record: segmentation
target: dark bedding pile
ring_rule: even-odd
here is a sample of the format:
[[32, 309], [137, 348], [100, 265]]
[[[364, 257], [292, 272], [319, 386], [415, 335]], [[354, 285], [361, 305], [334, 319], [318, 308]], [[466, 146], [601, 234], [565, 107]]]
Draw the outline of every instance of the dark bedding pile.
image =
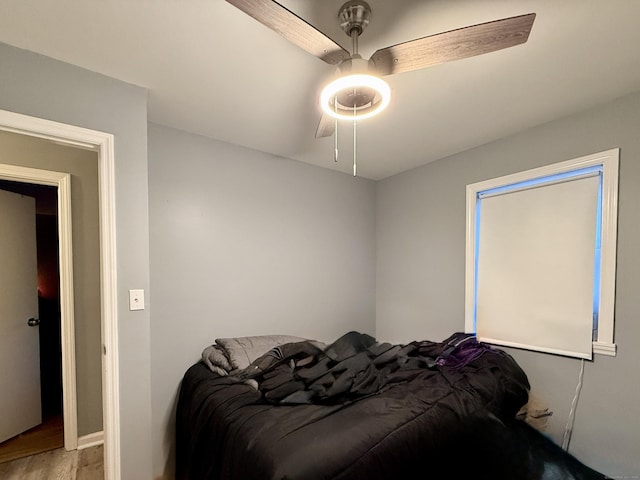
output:
[[[257, 381], [264, 399], [269, 403], [292, 404], [306, 403], [323, 404], [345, 403], [369, 395], [378, 394], [395, 383], [406, 382], [428, 369], [435, 369], [441, 366], [449, 366], [448, 373], [455, 378], [456, 372], [489, 349], [494, 356], [505, 356], [504, 352], [475, 341], [474, 335], [458, 333], [443, 342], [422, 341], [401, 345], [377, 342], [372, 336], [356, 332], [348, 332], [323, 350], [311, 341], [290, 343], [276, 347], [254, 361], [246, 368], [232, 373], [232, 378], [242, 381], [252, 379]], [[502, 406], [510, 411], [500, 413], [510, 416], [527, 400], [528, 382], [525, 374], [516, 364], [504, 357], [501, 367], [505, 385], [511, 383], [513, 400]], [[492, 383], [496, 380], [486, 376], [475, 379], [481, 382], [488, 380]], [[477, 385], [473, 388], [492, 389], [492, 385]], [[511, 400], [511, 395], [503, 398]]]
[[[350, 332], [322, 350], [313, 342], [298, 342], [281, 345], [256, 359], [248, 367], [224, 376], [213, 373], [200, 361], [186, 372], [181, 386], [176, 419], [178, 480], [220, 479], [249, 480], [382, 479], [424, 478], [429, 479], [587, 480], [606, 479], [577, 460], [525, 423], [515, 419], [517, 411], [527, 402], [529, 385], [526, 375], [507, 353], [476, 341], [474, 336], [457, 333], [442, 342], [421, 341], [403, 345], [380, 343], [368, 335]], [[248, 379], [258, 381], [258, 390], [245, 383]]]

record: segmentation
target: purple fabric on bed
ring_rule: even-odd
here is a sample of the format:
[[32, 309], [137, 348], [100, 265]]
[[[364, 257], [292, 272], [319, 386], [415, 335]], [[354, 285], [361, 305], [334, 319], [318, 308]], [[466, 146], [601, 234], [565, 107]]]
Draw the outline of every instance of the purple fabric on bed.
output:
[[502, 351], [494, 348], [485, 343], [478, 342], [474, 334], [456, 333], [443, 342], [447, 346], [443, 352], [437, 357], [436, 362], [439, 366], [445, 366], [455, 369], [461, 368], [479, 357], [483, 354], [488, 351], [495, 353], [501, 353]]

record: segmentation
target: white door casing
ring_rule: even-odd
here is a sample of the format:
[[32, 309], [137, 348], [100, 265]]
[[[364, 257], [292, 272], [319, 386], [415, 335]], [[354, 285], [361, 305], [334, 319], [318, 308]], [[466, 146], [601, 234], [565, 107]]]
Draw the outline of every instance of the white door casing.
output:
[[28, 326], [28, 319], [38, 319], [37, 273], [37, 261], [35, 215], [35, 198], [0, 190], [0, 393], [0, 442], [4, 441], [41, 424], [39, 326]]
[[[7, 111], [0, 109], [0, 130], [46, 139], [68, 146], [87, 149], [98, 152], [99, 185], [100, 241], [101, 289], [101, 318], [103, 353], [103, 411], [104, 445], [104, 466], [105, 480], [121, 480], [120, 451], [119, 380], [118, 343], [116, 233], [115, 211], [114, 150], [114, 138], [112, 134], [97, 131]], [[69, 189], [69, 179], [33, 181], [22, 174], [9, 171], [1, 173], [0, 178], [50, 185], [58, 185], [58, 209], [60, 215], [64, 211], [70, 211], [70, 199], [68, 195], [64, 199], [61, 192]], [[59, 235], [70, 226], [70, 215], [67, 226], [63, 225], [63, 220], [60, 216]], [[62, 295], [64, 271], [65, 266], [61, 265], [61, 297]], [[65, 447], [67, 447], [67, 422], [65, 418]], [[61, 248], [70, 248], [70, 237], [68, 245], [64, 246], [61, 238]], [[63, 351], [63, 371], [66, 356]], [[77, 442], [77, 429], [73, 441]], [[69, 382], [76, 380], [69, 378]]]
[[58, 204], [57, 208], [58, 216], [60, 303], [62, 370], [62, 377], [64, 437], [64, 446], [66, 450], [75, 450], [78, 446], [77, 421], [77, 401], [76, 378], [73, 278], [72, 228], [71, 223], [71, 179], [68, 173], [58, 172], [11, 165], [0, 164], [0, 179], [57, 187]]

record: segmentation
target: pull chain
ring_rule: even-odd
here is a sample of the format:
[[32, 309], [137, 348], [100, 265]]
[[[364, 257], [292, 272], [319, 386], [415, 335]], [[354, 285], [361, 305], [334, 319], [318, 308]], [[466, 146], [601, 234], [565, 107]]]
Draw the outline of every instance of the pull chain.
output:
[[[357, 106], [354, 101], [353, 110], [353, 176], [356, 177], [357, 175]], [[334, 123], [334, 162], [338, 162], [338, 120], [336, 116]], [[334, 99], [334, 108], [336, 112], [338, 109], [337, 102], [337, 95]], [[354, 99], [357, 92], [354, 88]]]
[[[353, 122], [353, 176], [356, 177], [357, 173], [357, 166], [356, 162], [357, 154], [357, 130], [356, 109], [356, 105], [354, 101], [353, 112], [354, 117]], [[356, 95], [356, 90], [354, 88], [354, 99]]]
[[[334, 162], [338, 162], [338, 119], [336, 116], [334, 119]], [[334, 99], [334, 110], [336, 113], [338, 109], [337, 102], [337, 96], [335, 96]]]

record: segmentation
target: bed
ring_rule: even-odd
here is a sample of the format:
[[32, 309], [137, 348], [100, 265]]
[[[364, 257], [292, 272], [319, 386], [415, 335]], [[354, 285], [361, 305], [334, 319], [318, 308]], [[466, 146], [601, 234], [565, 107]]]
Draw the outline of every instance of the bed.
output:
[[176, 416], [176, 477], [180, 480], [237, 480], [396, 479], [423, 478], [427, 479], [596, 480], [609, 478], [578, 461], [516, 415], [527, 401], [530, 387], [526, 374], [507, 352], [476, 340], [475, 336], [458, 332], [443, 341], [416, 341], [405, 344], [386, 343], [359, 332], [348, 332], [329, 344], [296, 337], [264, 336], [218, 339], [202, 352], [202, 359], [186, 370], [180, 388]]

